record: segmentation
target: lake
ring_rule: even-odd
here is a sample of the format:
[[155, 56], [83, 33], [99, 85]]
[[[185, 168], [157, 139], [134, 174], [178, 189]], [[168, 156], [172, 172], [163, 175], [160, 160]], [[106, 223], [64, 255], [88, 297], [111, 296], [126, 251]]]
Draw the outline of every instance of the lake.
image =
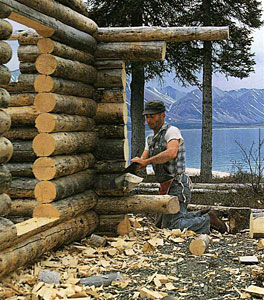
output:
[[[213, 129], [213, 170], [218, 171], [229, 172], [233, 173], [238, 169], [234, 169], [234, 162], [241, 162], [243, 157], [240, 149], [236, 142], [236, 141], [240, 143], [246, 151], [248, 153], [251, 146], [254, 141], [255, 145], [254, 149], [257, 149], [259, 137], [259, 132], [259, 128], [224, 128], [220, 129]], [[200, 169], [201, 140], [201, 129], [182, 129], [181, 131], [185, 141], [186, 153], [186, 164], [187, 168], [195, 168]], [[264, 129], [261, 127], [260, 132], [261, 139], [264, 139]], [[264, 144], [262, 147], [262, 157], [264, 157]], [[131, 137], [131, 132], [128, 131], [129, 142]], [[247, 166], [244, 166], [244, 170], [248, 170]], [[152, 131], [147, 131], [146, 134], [148, 134]]]

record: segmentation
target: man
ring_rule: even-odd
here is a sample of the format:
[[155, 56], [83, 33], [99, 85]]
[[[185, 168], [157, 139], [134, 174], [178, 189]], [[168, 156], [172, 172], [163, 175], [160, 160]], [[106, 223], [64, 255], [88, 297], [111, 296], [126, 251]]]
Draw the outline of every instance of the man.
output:
[[139, 164], [141, 168], [145, 168], [148, 164], [152, 164], [157, 181], [160, 182], [160, 194], [177, 195], [180, 205], [180, 211], [175, 214], [158, 214], [156, 220], [156, 226], [160, 228], [181, 229], [187, 228], [197, 233], [209, 233], [211, 227], [223, 233], [227, 230], [226, 224], [219, 219], [215, 213], [209, 210], [205, 210], [194, 212], [187, 212], [187, 206], [190, 202], [191, 194], [191, 183], [190, 179], [185, 173], [185, 152], [184, 141], [180, 131], [177, 127], [171, 126], [165, 122], [165, 104], [161, 101], [153, 100], [147, 102], [143, 114], [149, 127], [153, 130], [153, 134], [149, 135], [146, 139], [145, 149], [140, 158], [135, 156], [131, 161]]

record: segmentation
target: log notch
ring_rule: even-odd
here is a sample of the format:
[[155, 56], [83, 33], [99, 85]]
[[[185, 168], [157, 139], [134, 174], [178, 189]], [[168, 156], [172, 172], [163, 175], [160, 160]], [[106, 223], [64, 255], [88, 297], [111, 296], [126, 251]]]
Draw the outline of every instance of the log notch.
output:
[[250, 237], [253, 238], [263, 238], [264, 236], [264, 212], [251, 212], [250, 219]]
[[100, 215], [99, 218], [99, 222], [98, 226], [95, 231], [96, 234], [101, 235], [111, 236], [124, 235], [128, 234], [131, 230], [131, 225], [129, 220], [128, 215], [122, 215], [118, 214], [120, 215]]
[[190, 252], [195, 255], [203, 255], [210, 243], [212, 239], [206, 234], [202, 234], [200, 235], [190, 243], [189, 248]]

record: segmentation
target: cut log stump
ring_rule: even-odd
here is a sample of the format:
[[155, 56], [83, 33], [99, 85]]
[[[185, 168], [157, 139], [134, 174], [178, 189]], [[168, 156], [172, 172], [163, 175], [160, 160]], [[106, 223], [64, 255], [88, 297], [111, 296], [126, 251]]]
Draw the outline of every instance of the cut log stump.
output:
[[192, 254], [197, 255], [203, 255], [210, 243], [211, 242], [211, 238], [206, 234], [202, 234], [195, 239], [190, 243], [189, 249]]

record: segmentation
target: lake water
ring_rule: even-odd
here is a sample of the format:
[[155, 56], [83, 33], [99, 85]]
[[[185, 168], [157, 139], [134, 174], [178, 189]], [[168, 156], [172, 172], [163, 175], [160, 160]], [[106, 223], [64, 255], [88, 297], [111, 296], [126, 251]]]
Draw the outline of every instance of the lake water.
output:
[[[240, 143], [246, 151], [248, 153], [251, 146], [254, 141], [255, 143], [254, 149], [257, 149], [259, 137], [259, 128], [224, 128], [220, 129], [213, 129], [213, 171], [233, 172], [238, 169], [234, 169], [234, 162], [241, 162], [243, 157], [240, 149], [236, 142], [236, 141]], [[182, 129], [181, 131], [185, 141], [186, 153], [186, 162], [187, 168], [195, 168], [200, 169], [201, 141], [201, 129]], [[264, 130], [262, 127], [260, 130], [260, 136], [262, 140], [264, 137]], [[262, 147], [262, 157], [264, 157], [264, 144]], [[129, 142], [131, 137], [131, 133], [129, 130], [128, 134]], [[246, 165], [244, 165], [244, 170], [248, 169]], [[148, 134], [152, 131], [147, 131], [146, 134]]]

